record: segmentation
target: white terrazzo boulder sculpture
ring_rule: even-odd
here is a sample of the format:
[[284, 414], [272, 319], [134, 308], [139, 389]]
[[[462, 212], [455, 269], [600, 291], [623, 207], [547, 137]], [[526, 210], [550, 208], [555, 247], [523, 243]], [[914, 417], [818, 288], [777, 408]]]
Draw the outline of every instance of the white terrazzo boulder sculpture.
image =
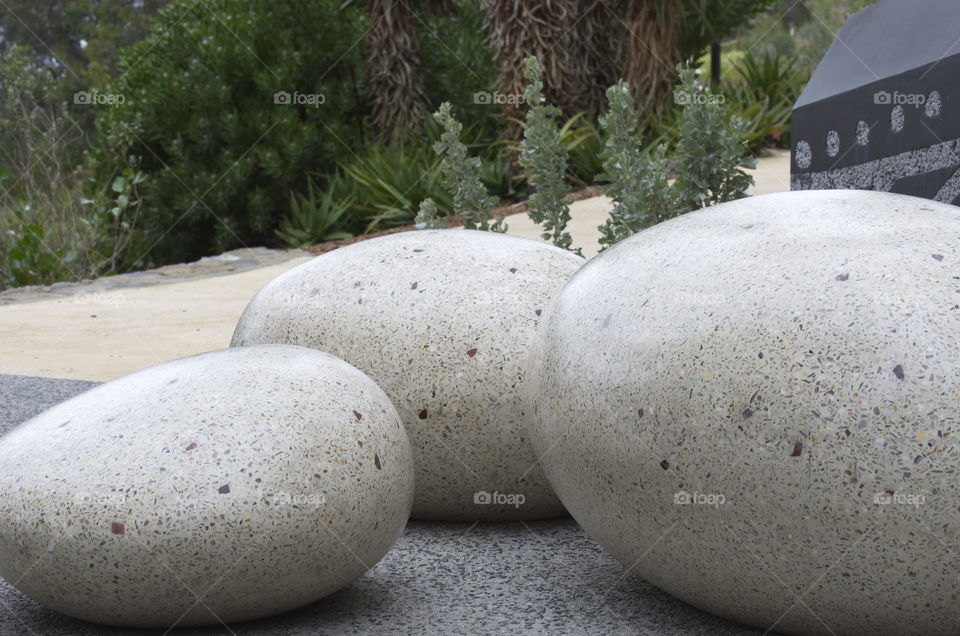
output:
[[683, 601], [731, 619], [787, 634], [839, 634], [956, 635], [960, 626], [960, 208], [901, 195], [854, 191], [806, 191], [755, 197], [692, 213], [646, 230], [595, 258], [570, 280], [545, 313], [532, 354], [526, 396], [534, 446], [559, 497], [586, 531], [628, 568]]
[[0, 438], [0, 575], [28, 596], [67, 615], [110, 625], [165, 628], [246, 620], [292, 610], [342, 588], [375, 564], [401, 535], [413, 501], [412, 450], [396, 410], [374, 382], [343, 361], [310, 349], [290, 346], [265, 346], [214, 352], [160, 364], [94, 388], [39, 415]]
[[537, 241], [489, 232], [458, 230], [403, 232], [342, 247], [289, 270], [266, 285], [248, 305], [235, 331], [232, 346], [280, 342], [313, 347], [340, 357], [368, 374], [385, 390], [402, 416], [414, 449], [416, 485], [413, 517], [434, 520], [528, 520], [555, 517], [566, 513], [542, 473], [528, 439], [519, 388], [524, 376], [523, 362], [544, 306], [585, 260], [563, 250]]

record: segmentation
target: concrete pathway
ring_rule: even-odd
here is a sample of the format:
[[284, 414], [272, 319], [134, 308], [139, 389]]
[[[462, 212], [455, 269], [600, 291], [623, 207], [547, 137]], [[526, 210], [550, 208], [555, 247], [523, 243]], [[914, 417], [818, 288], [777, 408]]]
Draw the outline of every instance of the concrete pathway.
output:
[[85, 291], [59, 298], [0, 306], [0, 374], [103, 381], [115, 378], [156, 363], [228, 346], [236, 321], [253, 295], [273, 277], [310, 258], [301, 256], [283, 263], [234, 274], [131, 289]]
[[[60, 284], [47, 288], [33, 288], [0, 294], [0, 374], [106, 381], [156, 363], [228, 346], [235, 325], [248, 301], [269, 280], [309, 258], [306, 253], [258, 249], [238, 251], [188, 264], [80, 283]], [[599, 252], [597, 226], [603, 222], [612, 204], [606, 197], [596, 197], [571, 204], [572, 223], [568, 226], [576, 247], [581, 247], [588, 258]], [[789, 152], [781, 151], [760, 159], [751, 194], [762, 194], [789, 190]], [[524, 213], [507, 217], [511, 234], [540, 239], [540, 230]]]

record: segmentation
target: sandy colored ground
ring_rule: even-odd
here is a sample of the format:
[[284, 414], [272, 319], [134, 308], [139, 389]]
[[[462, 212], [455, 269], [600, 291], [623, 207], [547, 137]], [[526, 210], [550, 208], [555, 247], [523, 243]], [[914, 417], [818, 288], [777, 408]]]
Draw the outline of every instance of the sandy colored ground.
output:
[[[106, 381], [159, 362], [228, 346], [235, 325], [243, 309], [255, 293], [272, 278], [307, 259], [300, 258], [280, 264], [240, 273], [140, 288], [88, 293], [70, 297], [0, 306], [0, 373], [47, 377]], [[575, 243], [589, 258], [598, 252], [596, 227], [602, 223], [610, 207], [610, 201], [605, 196], [574, 202], [570, 207], [573, 219], [568, 227]], [[750, 192], [760, 194], [789, 190], [789, 153], [780, 152], [761, 160], [754, 174], [757, 184]], [[511, 234], [539, 239], [540, 230], [522, 213], [507, 218]]]
[[251, 297], [267, 282], [284, 271], [309, 259], [301, 258], [281, 264], [236, 274], [134, 289], [94, 293], [59, 299], [17, 304], [0, 307], [0, 373], [86, 380], [109, 380], [156, 363], [228, 346], [236, 322]]

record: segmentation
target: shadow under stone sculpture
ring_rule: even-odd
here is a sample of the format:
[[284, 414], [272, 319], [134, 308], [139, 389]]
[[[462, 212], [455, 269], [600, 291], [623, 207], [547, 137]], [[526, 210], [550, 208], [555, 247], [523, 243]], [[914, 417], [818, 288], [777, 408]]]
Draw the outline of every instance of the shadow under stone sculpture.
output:
[[956, 107], [960, 91], [960, 42], [955, 25], [960, 24], [960, 4], [954, 0], [926, 0], [921, 3], [886, 0], [853, 15], [842, 28], [795, 105], [792, 117], [793, 156], [791, 189], [865, 189], [913, 195], [956, 205], [960, 204], [960, 110]]

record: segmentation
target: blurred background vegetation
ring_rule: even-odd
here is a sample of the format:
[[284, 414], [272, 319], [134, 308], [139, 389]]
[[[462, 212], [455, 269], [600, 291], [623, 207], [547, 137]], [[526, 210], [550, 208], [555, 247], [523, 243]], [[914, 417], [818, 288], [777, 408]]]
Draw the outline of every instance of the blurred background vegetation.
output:
[[604, 182], [597, 120], [605, 107], [604, 90], [621, 77], [628, 80], [640, 114], [646, 149], [677, 143], [677, 109], [671, 100], [677, 62], [690, 61], [709, 74], [708, 46], [722, 41], [723, 61], [719, 91], [748, 124], [742, 140], [757, 154], [767, 147], [789, 147], [790, 108], [846, 17], [873, 2], [866, 0], [658, 0], [519, 2], [477, 0], [7, 0], [0, 9], [0, 288], [103, 275], [192, 259], [245, 245], [298, 246], [410, 224], [423, 200], [432, 197], [442, 215], [453, 211], [432, 146], [441, 132], [429, 116], [443, 100], [452, 103], [471, 152], [481, 158], [481, 180], [505, 203], [525, 198], [529, 190], [516, 163], [525, 106], [516, 99], [522, 92], [523, 58], [533, 54], [542, 61], [546, 96], [564, 112], [563, 142], [572, 160], [567, 180], [573, 189]]

